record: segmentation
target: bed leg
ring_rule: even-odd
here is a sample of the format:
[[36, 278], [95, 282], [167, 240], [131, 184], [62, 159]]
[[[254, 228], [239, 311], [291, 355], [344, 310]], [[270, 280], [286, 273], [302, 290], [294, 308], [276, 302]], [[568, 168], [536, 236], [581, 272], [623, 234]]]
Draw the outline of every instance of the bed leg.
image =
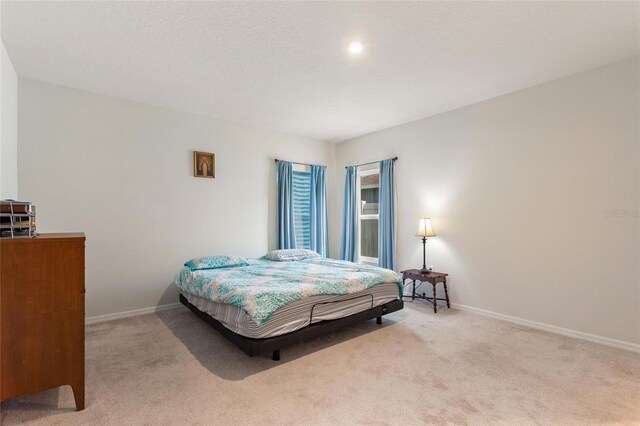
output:
[[382, 324], [382, 317], [380, 316], [379, 315], [376, 319], [376, 324]]
[[272, 360], [275, 361], [279, 361], [280, 359], [280, 350], [274, 350], [272, 356]]

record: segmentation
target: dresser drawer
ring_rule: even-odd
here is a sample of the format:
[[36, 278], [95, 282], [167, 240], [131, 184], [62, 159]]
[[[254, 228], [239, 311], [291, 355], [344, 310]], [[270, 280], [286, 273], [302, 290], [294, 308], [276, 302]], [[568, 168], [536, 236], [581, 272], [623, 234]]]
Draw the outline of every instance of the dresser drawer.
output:
[[66, 311], [84, 311], [84, 241], [52, 242], [35, 242], [31, 244], [8, 244], [3, 240], [1, 244], [0, 275], [2, 306], [2, 319], [15, 318], [32, 312], [47, 313]]
[[67, 384], [74, 370], [84, 369], [84, 316], [80, 313], [58, 313], [36, 314], [17, 320], [3, 321], [1, 330], [2, 334], [1, 349], [2, 354], [1, 375], [1, 400]]

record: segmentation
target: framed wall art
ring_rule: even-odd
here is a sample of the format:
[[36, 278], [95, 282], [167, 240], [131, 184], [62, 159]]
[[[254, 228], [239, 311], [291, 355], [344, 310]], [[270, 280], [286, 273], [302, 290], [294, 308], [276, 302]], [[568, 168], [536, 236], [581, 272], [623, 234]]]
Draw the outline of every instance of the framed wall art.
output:
[[211, 178], [215, 178], [215, 154], [213, 153], [194, 151], [194, 177]]

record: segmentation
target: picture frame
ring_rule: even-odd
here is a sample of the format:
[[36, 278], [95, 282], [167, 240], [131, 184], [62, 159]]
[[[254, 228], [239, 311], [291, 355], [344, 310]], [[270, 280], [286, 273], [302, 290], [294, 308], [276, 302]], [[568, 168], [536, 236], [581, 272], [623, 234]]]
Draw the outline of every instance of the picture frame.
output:
[[207, 178], [215, 178], [215, 154], [207, 152], [194, 151], [193, 155], [194, 161], [194, 177]]

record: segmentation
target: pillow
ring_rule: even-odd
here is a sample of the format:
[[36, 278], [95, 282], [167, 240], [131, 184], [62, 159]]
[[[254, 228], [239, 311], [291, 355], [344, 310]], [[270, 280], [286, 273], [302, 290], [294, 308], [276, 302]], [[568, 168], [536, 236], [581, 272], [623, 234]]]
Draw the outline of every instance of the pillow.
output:
[[273, 250], [267, 253], [266, 258], [273, 261], [294, 261], [321, 257], [317, 252], [311, 250], [301, 249], [283, 249], [281, 250]]
[[238, 256], [208, 256], [206, 257], [195, 258], [186, 262], [183, 266], [189, 267], [192, 271], [197, 270], [201, 270], [221, 268], [247, 266], [249, 264], [246, 259]]

